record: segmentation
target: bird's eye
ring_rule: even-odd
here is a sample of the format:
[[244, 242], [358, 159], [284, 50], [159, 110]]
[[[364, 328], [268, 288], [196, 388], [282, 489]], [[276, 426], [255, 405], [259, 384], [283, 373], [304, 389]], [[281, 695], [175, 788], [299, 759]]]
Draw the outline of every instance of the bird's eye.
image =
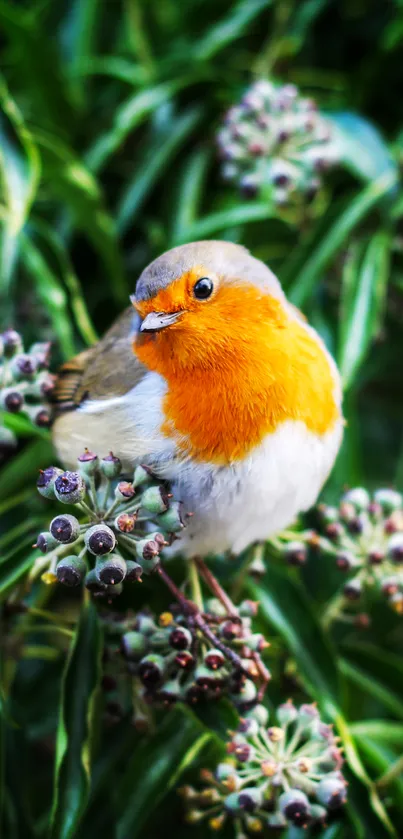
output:
[[195, 297], [199, 300], [204, 300], [208, 299], [211, 295], [213, 291], [213, 282], [210, 278], [206, 277], [201, 277], [195, 284], [193, 288], [193, 292]]

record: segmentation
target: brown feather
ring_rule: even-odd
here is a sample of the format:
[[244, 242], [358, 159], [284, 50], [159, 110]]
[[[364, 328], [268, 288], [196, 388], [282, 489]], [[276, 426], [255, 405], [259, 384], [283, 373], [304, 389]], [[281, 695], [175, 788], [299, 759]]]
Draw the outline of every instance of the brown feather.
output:
[[146, 369], [133, 354], [132, 345], [132, 324], [134, 313], [132, 307], [128, 307], [119, 317], [101, 340], [92, 348], [81, 353], [63, 365], [59, 371], [54, 396], [56, 411], [63, 412], [76, 409], [83, 401], [109, 398], [124, 395], [143, 378]]

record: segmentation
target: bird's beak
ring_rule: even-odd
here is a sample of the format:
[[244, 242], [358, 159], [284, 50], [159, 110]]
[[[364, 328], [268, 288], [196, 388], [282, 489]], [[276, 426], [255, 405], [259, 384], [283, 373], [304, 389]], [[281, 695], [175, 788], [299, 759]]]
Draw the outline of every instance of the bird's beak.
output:
[[183, 312], [173, 312], [169, 313], [159, 312], [150, 312], [142, 321], [140, 325], [140, 332], [144, 332], [148, 333], [160, 331], [176, 322], [182, 313]]

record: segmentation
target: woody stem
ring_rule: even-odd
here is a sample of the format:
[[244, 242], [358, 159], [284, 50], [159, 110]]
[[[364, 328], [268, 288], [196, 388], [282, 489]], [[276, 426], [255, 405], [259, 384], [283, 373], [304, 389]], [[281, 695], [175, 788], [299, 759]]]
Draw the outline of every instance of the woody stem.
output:
[[213, 647], [218, 648], [229, 661], [238, 669], [242, 671], [243, 667], [240, 657], [231, 649], [221, 642], [221, 641], [210, 628], [204, 619], [197, 605], [193, 602], [186, 599], [160, 563], [155, 569], [176, 599], [177, 599], [188, 618], [190, 623], [197, 627], [207, 640], [211, 643]]
[[230, 616], [237, 619], [239, 618], [237, 609], [230, 598], [201, 558], [197, 557], [194, 561], [196, 567], [212, 593], [218, 598]]

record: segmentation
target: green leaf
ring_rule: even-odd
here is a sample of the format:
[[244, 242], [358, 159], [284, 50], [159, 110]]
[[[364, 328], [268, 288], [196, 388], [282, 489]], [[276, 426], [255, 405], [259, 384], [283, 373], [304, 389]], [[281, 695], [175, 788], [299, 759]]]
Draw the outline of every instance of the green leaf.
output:
[[73, 150], [59, 138], [50, 138], [42, 132], [37, 131], [35, 135], [38, 144], [41, 148], [47, 180], [51, 186], [52, 194], [62, 201], [66, 212], [64, 236], [66, 240], [74, 227], [84, 231], [100, 260], [105, 266], [105, 270], [110, 286], [111, 294], [119, 305], [125, 305], [129, 296], [123, 271], [122, 260], [117, 238], [115, 223], [105, 206], [105, 202], [102, 190], [93, 174], [75, 154]]
[[153, 738], [142, 741], [138, 746], [126, 772], [120, 783], [115, 811], [119, 814], [116, 833], [117, 839], [135, 839], [139, 836], [145, 836], [144, 825], [156, 806], [177, 782], [180, 776], [194, 760], [213, 735], [203, 730], [192, 715], [177, 709], [168, 715]]
[[397, 167], [385, 141], [378, 130], [372, 124], [362, 117], [352, 112], [341, 112], [328, 115], [327, 119], [330, 123], [339, 154], [343, 163], [356, 175], [366, 181], [372, 181], [388, 173], [397, 179], [398, 175]]
[[101, 673], [102, 637], [96, 611], [92, 602], [87, 599], [83, 605], [79, 623], [67, 660], [63, 678], [60, 712], [57, 736], [55, 770], [55, 793], [49, 834], [52, 839], [69, 839], [74, 836], [89, 797], [91, 770], [90, 750], [94, 711], [94, 700]]
[[371, 672], [365, 672], [362, 668], [358, 667], [345, 659], [340, 659], [339, 664], [341, 671], [349, 681], [358, 686], [365, 693], [375, 698], [389, 711], [401, 719], [403, 719], [403, 703], [401, 697], [377, 680]]
[[88, 312], [82, 288], [79, 280], [75, 272], [68, 253], [61, 237], [51, 229], [49, 225], [40, 221], [36, 221], [30, 226], [41, 235], [52, 251], [57, 261], [63, 281], [69, 295], [69, 302], [74, 318], [76, 327], [85, 343], [90, 346], [97, 342], [98, 337]]
[[341, 317], [340, 321], [342, 325], [338, 355], [338, 361], [344, 388], [350, 387], [356, 376], [357, 372], [381, 326], [385, 305], [389, 273], [391, 242], [391, 235], [381, 229], [372, 238], [364, 254], [361, 265], [358, 264], [356, 254], [352, 256], [351, 262], [348, 258], [343, 272]]
[[145, 90], [129, 97], [115, 112], [114, 121], [111, 130], [98, 139], [88, 152], [86, 158], [88, 166], [95, 172], [99, 171], [122, 144], [128, 135], [133, 131], [155, 110], [162, 104], [170, 99], [180, 88], [186, 84], [186, 80], [179, 80], [165, 83]]
[[251, 203], [240, 204], [227, 210], [222, 211], [208, 215], [197, 220], [183, 231], [179, 243], [188, 242], [210, 237], [220, 231], [228, 229], [237, 226], [266, 220], [278, 217], [275, 208], [265, 202]]
[[68, 359], [75, 354], [75, 345], [74, 336], [69, 316], [67, 295], [62, 285], [50, 267], [39, 249], [27, 235], [22, 238], [22, 256], [25, 268], [32, 278], [38, 296], [49, 315], [55, 333], [58, 339], [64, 358]]
[[367, 788], [371, 807], [390, 835], [395, 835], [387, 814], [373, 784], [361, 762], [346, 720], [342, 712], [338, 671], [336, 665], [336, 653], [327, 637], [323, 632], [312, 606], [301, 586], [294, 582], [287, 572], [283, 572], [271, 563], [267, 589], [249, 581], [246, 586], [251, 597], [260, 602], [260, 614], [280, 633], [296, 660], [300, 677], [323, 711], [335, 724], [341, 737], [349, 765], [356, 776]]
[[5, 82], [0, 75], [0, 186], [2, 202], [5, 206], [5, 213], [3, 221], [2, 240], [0, 244], [0, 293], [5, 295], [9, 287], [17, 255], [18, 237], [26, 221], [39, 184], [41, 166], [37, 148], [18, 108], [8, 92]]
[[205, 36], [202, 36], [194, 51], [194, 60], [201, 62], [206, 62], [224, 49], [232, 42], [241, 36], [250, 24], [264, 9], [268, 9], [272, 4], [272, 0], [241, 0], [236, 4], [231, 6], [228, 16], [211, 28]]
[[378, 719], [376, 720], [367, 720], [356, 722], [350, 724], [350, 730], [354, 737], [358, 739], [362, 737], [370, 738], [372, 740], [379, 740], [400, 751], [403, 746], [403, 723], [393, 722], [389, 720]]
[[298, 307], [302, 307], [313, 292], [316, 284], [320, 278], [322, 273], [353, 231], [363, 220], [366, 216], [381, 200], [396, 182], [394, 174], [387, 173], [365, 187], [354, 199], [350, 200], [331, 227], [308, 256], [305, 263], [293, 279], [288, 295], [291, 301]]
[[300, 675], [309, 690], [327, 712], [334, 713], [333, 704], [337, 704], [340, 690], [339, 677], [335, 662], [336, 654], [329, 640], [323, 633], [313, 608], [301, 586], [275, 566], [271, 562], [267, 588], [250, 582], [247, 584], [249, 595], [260, 602], [260, 616], [276, 628], [297, 660]]
[[27, 553], [27, 549], [32, 543], [32, 536], [28, 536], [23, 539], [16, 548], [3, 558], [0, 563], [0, 599], [4, 599], [10, 590], [30, 569], [33, 565], [35, 561], [41, 554], [37, 551]]
[[12, 430], [17, 436], [22, 438], [27, 437], [41, 437], [46, 440], [50, 440], [50, 434], [49, 429], [41, 428], [33, 423], [30, 418], [22, 413], [18, 414], [11, 414], [7, 412], [0, 411], [0, 424]]
[[180, 243], [186, 235], [186, 229], [192, 225], [196, 219], [203, 191], [208, 166], [210, 158], [210, 149], [201, 148], [194, 151], [192, 155], [187, 159], [182, 176], [180, 180], [175, 214], [173, 220], [173, 226], [170, 246], [172, 247]]
[[38, 470], [49, 465], [53, 456], [53, 450], [50, 439], [38, 439], [29, 444], [8, 463], [2, 469], [0, 473], [0, 501], [7, 500], [17, 491], [27, 489], [27, 487], [32, 487], [38, 475]]
[[167, 129], [167, 136], [163, 142], [160, 137], [147, 152], [146, 158], [136, 169], [120, 201], [117, 212], [117, 223], [118, 229], [121, 234], [125, 233], [137, 214], [147, 196], [174, 156], [178, 149], [200, 121], [202, 113], [201, 108], [193, 108], [171, 123]]

